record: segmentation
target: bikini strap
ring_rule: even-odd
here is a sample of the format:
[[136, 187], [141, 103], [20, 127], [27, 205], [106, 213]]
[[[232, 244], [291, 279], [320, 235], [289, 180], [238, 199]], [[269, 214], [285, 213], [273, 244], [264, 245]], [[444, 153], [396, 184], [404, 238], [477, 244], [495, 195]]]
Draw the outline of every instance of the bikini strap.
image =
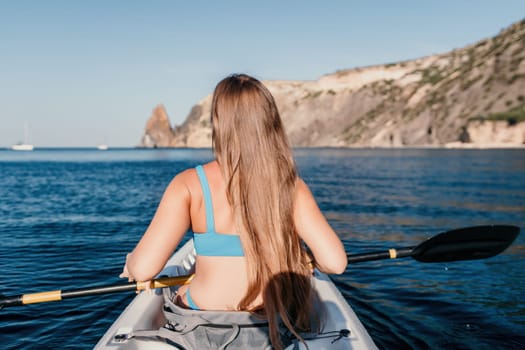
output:
[[196, 169], [200, 182], [203, 193], [205, 203], [206, 223], [206, 232], [215, 232], [215, 231], [212, 200], [211, 193], [207, 179], [206, 175], [202, 166], [203, 165], [198, 165]]

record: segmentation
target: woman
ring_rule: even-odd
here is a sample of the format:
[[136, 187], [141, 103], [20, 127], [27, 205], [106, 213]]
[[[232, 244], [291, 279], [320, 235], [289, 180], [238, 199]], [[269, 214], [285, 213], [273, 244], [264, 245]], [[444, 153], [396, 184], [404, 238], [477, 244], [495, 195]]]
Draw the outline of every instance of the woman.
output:
[[122, 277], [143, 281], [151, 280], [159, 273], [187, 231], [192, 229], [197, 253], [195, 276], [189, 285], [178, 290], [178, 304], [196, 310], [241, 310], [262, 313], [268, 319], [270, 339], [275, 348], [282, 348], [277, 324], [279, 320], [300, 340], [299, 332], [309, 331], [312, 312], [312, 289], [308, 279], [311, 274], [311, 257], [305, 252], [303, 241], [313, 254], [315, 266], [325, 273], [338, 274], [345, 272], [347, 261], [342, 243], [326, 221], [308, 187], [298, 176], [291, 152], [274, 99], [265, 86], [254, 78], [241, 74], [225, 78], [215, 87], [211, 112], [213, 148], [216, 160], [202, 166], [179, 173], [168, 186], [151, 223], [135, 249], [128, 256]]

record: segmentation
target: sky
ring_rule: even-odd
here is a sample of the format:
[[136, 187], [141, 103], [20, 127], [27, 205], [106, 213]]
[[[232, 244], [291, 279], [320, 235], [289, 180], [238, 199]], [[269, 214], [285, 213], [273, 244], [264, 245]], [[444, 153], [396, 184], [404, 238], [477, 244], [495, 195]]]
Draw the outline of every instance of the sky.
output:
[[24, 131], [27, 124], [29, 141], [37, 147], [93, 147], [102, 143], [114, 147], [133, 147], [139, 143], [152, 110], [160, 103], [165, 106], [172, 125], [182, 124], [193, 105], [211, 93], [217, 82], [231, 73], [248, 73], [262, 80], [313, 80], [337, 70], [396, 62], [449, 51], [495, 35], [511, 24], [525, 18], [525, 0], [461, 0], [421, 1], [403, 0], [337, 1], [277, 0], [255, 1], [166, 1], [100, 0], [80, 1], [0, 0], [0, 148], [25, 140]]

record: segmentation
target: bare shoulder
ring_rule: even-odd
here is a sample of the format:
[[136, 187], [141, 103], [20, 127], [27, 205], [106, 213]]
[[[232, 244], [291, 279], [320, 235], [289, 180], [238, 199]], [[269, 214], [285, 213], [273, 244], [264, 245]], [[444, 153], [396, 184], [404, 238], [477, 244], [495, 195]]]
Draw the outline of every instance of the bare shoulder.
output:
[[172, 182], [181, 183], [187, 183], [192, 181], [197, 176], [196, 169], [194, 168], [189, 168], [179, 173], [173, 178]]
[[308, 190], [308, 186], [307, 185], [301, 177], [297, 177], [296, 183], [296, 187], [298, 191], [304, 190]]
[[308, 215], [317, 214], [319, 210], [317, 203], [309, 187], [304, 180], [298, 177], [296, 184], [296, 188], [294, 202], [294, 211], [297, 216], [302, 217]]
[[194, 168], [190, 168], [183, 171], [177, 174], [171, 181], [166, 189], [166, 193], [169, 194], [184, 195], [191, 196], [192, 189], [195, 185], [195, 181], [197, 180], [196, 170]]
[[[199, 178], [197, 172], [196, 168], [189, 168], [177, 174], [172, 180], [168, 186], [167, 191], [174, 192], [180, 194], [184, 190], [189, 197], [195, 196], [199, 197], [201, 193], [201, 187]], [[209, 182], [212, 183], [214, 179], [221, 176], [220, 170], [216, 161], [213, 161], [203, 165]]]
[[295, 197], [296, 195], [296, 200], [304, 200], [308, 198], [312, 197], [312, 194], [309, 187], [302, 178], [298, 177], [296, 181], [296, 192]]

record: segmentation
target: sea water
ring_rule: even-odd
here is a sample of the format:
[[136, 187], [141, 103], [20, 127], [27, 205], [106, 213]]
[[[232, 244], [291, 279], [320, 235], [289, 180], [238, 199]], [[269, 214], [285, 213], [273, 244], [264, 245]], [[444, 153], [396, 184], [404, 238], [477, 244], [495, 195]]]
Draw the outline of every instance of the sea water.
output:
[[[126, 149], [104, 151], [79, 149], [67, 150], [37, 150], [30, 152], [0, 151], [0, 293], [7, 296], [40, 291], [73, 289], [117, 283], [127, 253], [132, 249], [147, 227], [166, 186], [178, 171], [212, 160], [211, 150], [148, 150]], [[415, 245], [437, 233], [461, 227], [491, 224], [510, 224], [525, 228], [525, 150], [357, 149], [296, 149], [295, 155], [300, 174], [310, 186], [322, 210], [343, 241], [349, 254]], [[378, 346], [383, 349], [521, 349], [525, 347], [525, 233], [504, 253], [489, 259], [448, 263], [420, 263], [409, 258], [349, 265], [344, 274], [333, 278], [337, 286], [354, 309]], [[134, 296], [132, 292], [80, 298], [54, 302], [0, 309], [0, 349], [91, 349]]]

